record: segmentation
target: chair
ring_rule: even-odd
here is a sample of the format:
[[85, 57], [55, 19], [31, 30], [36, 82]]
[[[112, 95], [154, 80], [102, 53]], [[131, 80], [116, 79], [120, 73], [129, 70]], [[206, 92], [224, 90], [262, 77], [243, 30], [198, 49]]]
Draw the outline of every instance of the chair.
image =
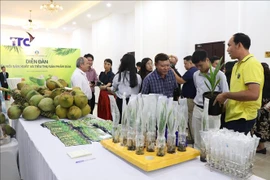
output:
[[1, 168], [0, 173], [1, 171], [0, 179], [7, 180], [20, 180], [20, 177], [17, 163], [18, 147], [18, 143], [16, 139], [12, 138], [11, 142], [0, 146], [1, 165], [0, 166]]

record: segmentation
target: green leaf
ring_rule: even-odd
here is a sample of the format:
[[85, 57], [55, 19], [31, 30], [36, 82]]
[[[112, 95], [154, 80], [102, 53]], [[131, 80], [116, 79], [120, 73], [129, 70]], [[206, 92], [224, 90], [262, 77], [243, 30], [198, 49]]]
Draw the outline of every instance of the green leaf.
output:
[[77, 51], [77, 49], [69, 48], [55, 48], [54, 51], [56, 55], [62, 56], [66, 56], [73, 53]]
[[218, 80], [215, 84], [213, 88], [214, 88], [213, 91], [214, 91], [216, 87], [220, 82], [221, 79], [218, 79]]
[[210, 91], [212, 92], [213, 91], [208, 84], [204, 81], [205, 84], [209, 90]]
[[22, 47], [20, 46], [4, 46], [4, 48], [10, 52], [12, 52], [13, 51], [18, 53], [19, 55], [22, 50]]
[[205, 81], [205, 83], [207, 87], [213, 96], [213, 92], [215, 91], [216, 86], [220, 83], [220, 79], [217, 80], [217, 75], [223, 65], [222, 61], [223, 57], [221, 57], [219, 62], [217, 66], [213, 72], [212, 66], [210, 63], [210, 73], [209, 75], [205, 73], [203, 73], [204, 77], [209, 81], [210, 87]]

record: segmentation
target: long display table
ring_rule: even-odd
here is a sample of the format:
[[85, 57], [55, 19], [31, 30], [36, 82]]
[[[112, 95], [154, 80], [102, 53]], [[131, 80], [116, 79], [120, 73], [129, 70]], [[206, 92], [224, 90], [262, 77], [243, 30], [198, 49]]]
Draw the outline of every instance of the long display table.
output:
[[[215, 180], [228, 180], [232, 178], [217, 172], [212, 172], [206, 167], [204, 163], [200, 162], [198, 158], [193, 160], [162, 169], [150, 172], [146, 172], [138, 168], [124, 160], [102, 147], [101, 143], [95, 143], [87, 145], [69, 147], [65, 147], [57, 137], [53, 136], [47, 128], [43, 128], [40, 124], [49, 120], [46, 119], [42, 119], [34, 121], [26, 121], [19, 118], [17, 126], [17, 137], [19, 144], [19, 160], [21, 176], [22, 180], [87, 180], [91, 179], [106, 180], [116, 179], [141, 180], [147, 180], [151, 179], [158, 180], [164, 179], [175, 180], [181, 179], [194, 180], [200, 179]], [[75, 159], [71, 159], [66, 153], [83, 149], [88, 150], [93, 154], [89, 157], [83, 157]], [[254, 175], [249, 180], [260, 180], [263, 179]], [[76, 161], [80, 161], [82, 163], [76, 163]]]

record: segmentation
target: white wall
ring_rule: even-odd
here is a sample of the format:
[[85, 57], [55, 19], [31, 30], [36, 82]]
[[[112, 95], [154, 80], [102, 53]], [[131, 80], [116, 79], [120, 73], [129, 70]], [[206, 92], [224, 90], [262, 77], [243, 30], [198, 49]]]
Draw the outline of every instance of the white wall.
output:
[[127, 14], [112, 14], [100, 20], [96, 21], [92, 24], [92, 48], [93, 46], [92, 52], [95, 57], [94, 66], [98, 74], [102, 71], [104, 71], [103, 65], [104, 59], [108, 58], [112, 59], [113, 63], [113, 67], [112, 68], [114, 73], [116, 73], [120, 64], [120, 60], [125, 53], [132, 51], [134, 51], [134, 13]]
[[270, 66], [270, 58], [265, 58], [265, 51], [270, 51], [270, 2], [268, 1], [251, 2], [247, 1], [248, 2], [242, 2], [242, 6], [241, 13], [242, 11], [241, 22], [241, 28], [240, 30], [249, 35], [251, 39], [251, 45], [250, 52], [255, 55], [255, 56], [258, 60], [262, 62], [267, 62]]
[[[113, 71], [117, 72], [121, 57], [127, 52], [135, 51], [137, 62], [146, 57], [154, 58], [156, 54], [161, 52], [177, 55], [179, 60], [177, 67], [182, 75], [185, 71], [182, 60], [184, 56], [191, 55], [194, 51], [194, 45], [198, 43], [202, 43], [218, 41], [225, 41], [226, 45], [232, 35], [237, 32], [243, 32], [249, 35], [252, 41], [250, 51], [258, 60], [269, 63], [270, 59], [264, 58], [264, 52], [270, 50], [270, 2], [268, 1], [181, 1], [137, 1], [133, 12], [126, 14], [112, 14], [94, 22], [91, 30], [85, 29], [78, 29], [70, 34], [51, 32], [41, 32], [37, 31], [32, 33], [36, 38], [31, 45], [42, 47], [72, 47], [81, 49], [81, 55], [88, 53], [92, 53], [95, 57], [94, 66], [99, 74], [103, 69], [103, 62], [105, 58], [111, 58], [113, 61]], [[1, 45], [11, 45], [9, 37], [14, 36], [28, 37], [24, 30], [13, 30], [1, 28]], [[227, 61], [231, 59], [225, 51], [225, 57]]]
[[[42, 47], [56, 47], [67, 48], [71, 47], [71, 41], [70, 36], [69, 34], [61, 33], [49, 32], [51, 31], [46, 32], [35, 31], [31, 32], [30, 33], [36, 38], [31, 42], [31, 46]], [[14, 30], [16, 29], [11, 29], [1, 28], [1, 45], [12, 45], [11, 42], [10, 37], [18, 37], [29, 38], [28, 34], [22, 29]]]
[[188, 39], [187, 35], [189, 28], [187, 25], [189, 21], [190, 12], [189, 11], [189, 3], [184, 1], [142, 1], [136, 3], [135, 10], [135, 50], [137, 60], [141, 60], [145, 57], [150, 57], [154, 61], [155, 54], [161, 53], [172, 54], [177, 56], [179, 60], [177, 67], [180, 72], [184, 72], [183, 62], [181, 61], [185, 56], [190, 54], [187, 50], [187, 45]]
[[264, 52], [270, 49], [270, 1], [261, 1], [257, 2], [253, 1], [157, 1], [141, 1], [136, 3], [135, 8], [135, 48], [137, 60], [146, 57], [154, 58], [157, 53], [162, 52], [178, 56], [179, 62], [177, 66], [182, 75], [185, 71], [182, 60], [184, 56], [193, 54], [195, 48], [195, 44], [219, 41], [225, 41], [225, 54], [226, 62], [231, 59], [226, 51], [227, 47], [227, 42], [234, 33], [241, 32], [245, 33], [250, 36], [252, 43], [250, 51], [260, 61], [269, 63], [270, 59], [264, 58]]
[[73, 48], [77, 48], [81, 50], [81, 56], [85, 56], [84, 55], [92, 52], [92, 30], [90, 29], [78, 28], [80, 29], [77, 29], [72, 32], [71, 41], [71, 47]]
[[225, 41], [225, 55], [226, 61], [231, 60], [227, 52], [226, 52], [228, 40], [232, 37], [232, 35], [238, 32], [242, 32], [246, 34], [250, 37], [252, 42], [250, 50], [251, 53], [254, 54], [257, 59], [262, 62], [268, 62], [270, 65], [270, 58], [266, 59], [264, 56], [264, 52], [270, 49], [270, 3], [269, 1], [219, 1], [191, 1], [191, 14], [192, 14], [190, 23], [190, 37], [188, 45], [190, 53], [194, 51], [194, 45], [200, 43], [212, 42], [217, 41]]

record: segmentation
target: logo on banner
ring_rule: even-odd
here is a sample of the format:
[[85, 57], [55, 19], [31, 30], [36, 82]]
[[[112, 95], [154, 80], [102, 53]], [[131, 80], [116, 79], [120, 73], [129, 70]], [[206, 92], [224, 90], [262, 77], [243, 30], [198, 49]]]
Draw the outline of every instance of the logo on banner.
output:
[[22, 46], [22, 45], [26, 46], [30, 46], [30, 43], [36, 38], [34, 37], [28, 32], [26, 32], [29, 36], [29, 38], [17, 37], [10, 37], [11, 43], [12, 41], [12, 46]]

